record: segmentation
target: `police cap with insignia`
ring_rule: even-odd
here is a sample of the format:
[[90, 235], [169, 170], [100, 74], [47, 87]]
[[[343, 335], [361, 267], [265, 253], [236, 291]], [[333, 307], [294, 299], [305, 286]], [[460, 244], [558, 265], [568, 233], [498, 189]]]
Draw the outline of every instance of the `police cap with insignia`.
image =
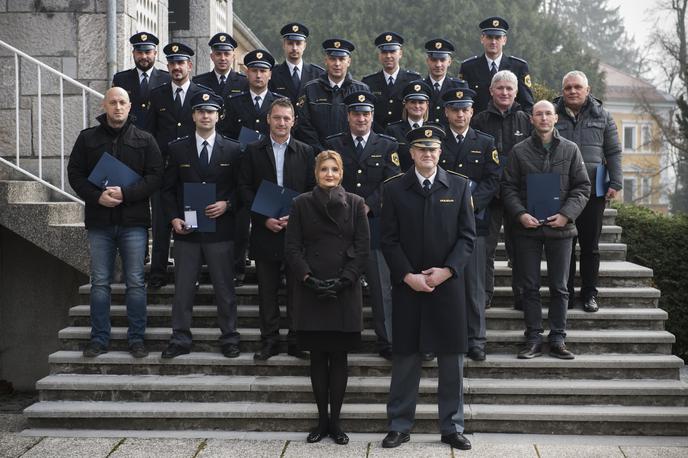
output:
[[283, 39], [299, 41], [305, 40], [309, 36], [309, 32], [308, 28], [304, 25], [296, 22], [285, 24], [280, 31], [280, 33]]
[[202, 91], [198, 92], [192, 96], [191, 101], [191, 106], [192, 110], [201, 109], [211, 111], [218, 111], [222, 109], [223, 101], [222, 97], [209, 90], [207, 91]]
[[449, 89], [442, 94], [442, 98], [445, 107], [461, 108], [473, 106], [473, 98], [477, 93], [467, 87], [460, 87]]
[[343, 57], [350, 56], [351, 52], [353, 52], [356, 46], [351, 42], [347, 40], [339, 38], [332, 38], [326, 40], [321, 44], [326, 54], [330, 56], [337, 57]]
[[425, 48], [426, 52], [429, 57], [434, 58], [443, 59], [449, 57], [454, 52], [455, 48], [453, 44], [449, 41], [445, 39], [441, 38], [436, 38], [429, 41], [425, 43]]
[[479, 29], [480, 27], [482, 33], [486, 35], [498, 36], [502, 36], [506, 35], [508, 30], [509, 30], [509, 26], [506, 20], [498, 16], [495, 16], [484, 19], [479, 25]]
[[190, 60], [192, 55], [194, 55], [194, 51], [188, 46], [182, 43], [177, 42], [173, 42], [168, 44], [162, 49], [165, 54], [168, 61], [173, 61]]
[[358, 91], [350, 94], [344, 99], [344, 103], [347, 105], [348, 111], [369, 112], [373, 111], [374, 107], [375, 97], [370, 92], [364, 91]]
[[223, 32], [221, 32], [214, 35], [210, 40], [208, 44], [213, 51], [232, 51], [238, 46], [236, 41], [234, 40], [232, 36]]
[[146, 51], [155, 49], [159, 43], [159, 39], [151, 33], [147, 32], [140, 32], [131, 36], [129, 40], [135, 50], [140, 51]]
[[272, 55], [268, 51], [261, 49], [257, 49], [247, 53], [244, 57], [244, 65], [249, 68], [258, 68], [271, 69], [275, 66], [275, 61]]
[[397, 33], [393, 32], [384, 32], [377, 36], [374, 42], [375, 46], [382, 52], [389, 51], [395, 51], [401, 48], [404, 42], [403, 37]]
[[412, 100], [423, 100], [427, 101], [431, 98], [433, 90], [429, 85], [422, 80], [417, 80], [409, 82], [404, 88], [403, 91], [403, 101]]
[[434, 148], [440, 146], [440, 145], [446, 134], [442, 128], [435, 125], [430, 124], [413, 129], [406, 134], [406, 138], [410, 145], [424, 148]]

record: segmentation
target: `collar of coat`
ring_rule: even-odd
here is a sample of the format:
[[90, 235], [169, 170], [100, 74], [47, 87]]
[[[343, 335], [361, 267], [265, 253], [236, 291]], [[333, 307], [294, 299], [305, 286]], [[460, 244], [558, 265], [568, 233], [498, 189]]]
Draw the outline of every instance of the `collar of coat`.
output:
[[325, 208], [330, 209], [340, 207], [346, 207], [346, 193], [344, 189], [341, 185], [336, 186], [330, 189], [325, 189], [317, 185], [313, 188], [313, 194], [315, 197]]
[[487, 106], [486, 111], [487, 111], [501, 117], [505, 118], [517, 111], [522, 110], [521, 106], [515, 100], [506, 112], [502, 113], [495, 105], [492, 99], [490, 99]]
[[[603, 112], [602, 101], [596, 98], [589, 94], [585, 103], [581, 109], [578, 115], [579, 120], [582, 115], [584, 116], [588, 114], [593, 117], [599, 118], [603, 116]], [[560, 97], [555, 98], [553, 102], [559, 115], [564, 115], [568, 116], [565, 104], [564, 105], [563, 96], [558, 96]]]
[[[561, 141], [561, 139], [557, 129], [555, 127], [553, 130], [552, 142], [550, 152], [554, 150], [558, 146]], [[544, 150], [544, 148], [541, 137], [537, 133], [535, 130], [533, 130], [531, 136], [533, 142], [539, 149]]]
[[[415, 190], [419, 192], [423, 192], [421, 186], [415, 173], [415, 167], [410, 167], [405, 173], [402, 178], [405, 189], [409, 189], [415, 185]], [[431, 193], [438, 189], [437, 183], [441, 183], [445, 188], [449, 188], [449, 181], [448, 176], [446, 171], [439, 166], [437, 166], [437, 172], [431, 189]]]

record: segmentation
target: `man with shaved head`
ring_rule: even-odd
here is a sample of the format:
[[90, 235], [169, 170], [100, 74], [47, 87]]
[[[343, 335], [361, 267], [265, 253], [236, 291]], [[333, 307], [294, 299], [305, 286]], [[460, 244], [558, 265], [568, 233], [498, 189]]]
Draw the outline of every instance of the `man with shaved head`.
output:
[[[146, 323], [146, 293], [144, 281], [144, 258], [147, 242], [147, 232], [151, 222], [148, 197], [161, 186], [163, 168], [160, 150], [152, 135], [136, 127], [130, 114], [131, 105], [127, 91], [119, 87], [112, 87], [106, 93], [102, 105], [105, 112], [97, 117], [99, 125], [83, 130], [79, 135], [72, 150], [68, 166], [69, 183], [76, 193], [85, 203], [85, 225], [87, 230], [91, 259], [91, 281], [90, 310], [92, 327], [90, 340], [83, 352], [85, 357], [94, 357], [107, 352], [110, 336], [110, 285], [114, 271], [116, 253], [120, 253], [126, 287], [126, 304], [129, 327], [127, 336], [130, 354], [137, 359], [148, 355], [143, 341]], [[137, 173], [140, 178], [132, 184], [113, 182], [92, 183], [88, 178], [105, 152]]]
[[[565, 347], [567, 306], [569, 297], [567, 285], [573, 237], [577, 235], [575, 221], [586, 205], [591, 186], [581, 153], [576, 144], [560, 136], [554, 126], [557, 122], [557, 114], [553, 104], [544, 100], [534, 104], [531, 116], [533, 132], [530, 137], [514, 146], [504, 171], [501, 191], [505, 210], [514, 223], [513, 231], [517, 262], [514, 274], [518, 276], [517, 284], [522, 288], [522, 303], [526, 328], [526, 345], [518, 354], [518, 358], [529, 359], [542, 355], [542, 308], [540, 294], [540, 265], [543, 246], [545, 250], [550, 294], [548, 319], [550, 328], [549, 337], [549, 354], [560, 359], [572, 359], [576, 356]], [[527, 189], [528, 178], [547, 173], [558, 175], [560, 209], [550, 215], [532, 215], [528, 201], [536, 191]]]

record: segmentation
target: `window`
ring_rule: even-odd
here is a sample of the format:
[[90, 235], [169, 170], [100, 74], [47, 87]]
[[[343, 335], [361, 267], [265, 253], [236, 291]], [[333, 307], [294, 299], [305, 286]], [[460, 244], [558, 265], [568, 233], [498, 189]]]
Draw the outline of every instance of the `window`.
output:
[[623, 129], [623, 141], [624, 149], [632, 151], [636, 149], [636, 126], [634, 125], [630, 126], [626, 125]]
[[641, 127], [641, 149], [644, 151], [650, 151], [652, 148], [652, 130], [650, 124], [643, 124]]
[[633, 203], [635, 196], [635, 185], [636, 181], [635, 178], [625, 178], [623, 186], [623, 199], [624, 203]]
[[652, 177], [642, 177], [642, 203], [650, 204], [652, 199]]

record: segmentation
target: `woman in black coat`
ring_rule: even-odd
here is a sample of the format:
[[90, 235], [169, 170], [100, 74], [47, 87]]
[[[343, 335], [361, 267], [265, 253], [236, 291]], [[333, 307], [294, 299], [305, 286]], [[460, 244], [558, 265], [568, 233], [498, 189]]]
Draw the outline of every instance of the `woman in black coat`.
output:
[[[348, 378], [347, 353], [360, 345], [362, 326], [362, 293], [359, 279], [365, 268], [369, 251], [369, 229], [363, 199], [359, 196], [345, 192], [340, 184], [343, 177], [343, 166], [341, 156], [333, 151], [323, 151], [316, 158], [315, 167], [316, 185], [313, 191], [302, 194], [294, 200], [287, 227], [285, 253], [293, 280], [293, 325], [300, 348], [310, 351], [310, 375], [319, 415], [319, 424], [307, 437], [307, 442], [317, 442], [329, 434], [340, 446], [349, 442], [348, 436], [341, 430], [339, 418]], [[330, 408], [330, 416], [328, 419], [328, 399]]]

